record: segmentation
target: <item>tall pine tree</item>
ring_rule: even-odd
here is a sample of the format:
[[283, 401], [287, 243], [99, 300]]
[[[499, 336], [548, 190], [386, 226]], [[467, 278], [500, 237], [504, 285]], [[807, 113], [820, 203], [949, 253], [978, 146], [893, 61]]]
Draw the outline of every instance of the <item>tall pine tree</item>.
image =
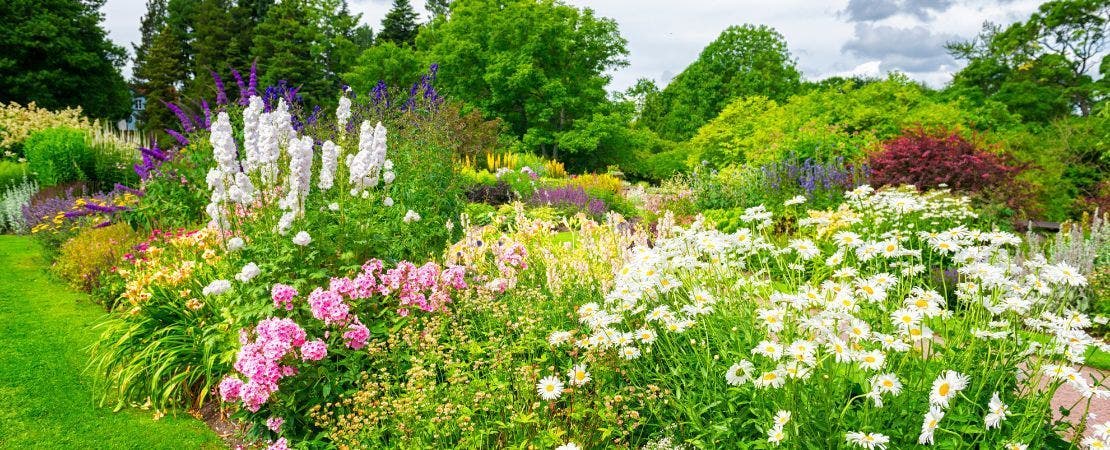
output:
[[385, 17], [382, 22], [382, 29], [378, 36], [378, 40], [392, 42], [400, 46], [407, 45], [414, 45], [419, 28], [417, 21], [418, 15], [413, 8], [409, 0], [394, 0], [392, 8]]
[[265, 18], [256, 29], [252, 53], [258, 59], [262, 85], [275, 85], [283, 81], [300, 88], [300, 93], [313, 105], [326, 97], [335, 95], [328, 93], [338, 88], [321, 75], [321, 66], [324, 61], [321, 43], [325, 42], [325, 36], [319, 25], [321, 13], [307, 0], [284, 0], [270, 8]]
[[12, 101], [22, 103], [35, 102], [40, 106], [53, 109], [80, 105], [90, 116], [115, 119], [126, 117], [130, 110], [130, 95], [120, 70], [126, 58], [126, 51], [109, 40], [106, 32], [100, 23], [103, 17], [100, 10], [105, 0], [7, 0], [0, 8], [0, 70], [0, 104]]
[[227, 0], [200, 0], [194, 12], [192, 72], [194, 76], [187, 91], [188, 97], [210, 99], [215, 97], [215, 89], [210, 73], [215, 72], [225, 79], [230, 78], [230, 67], [240, 63], [234, 43], [236, 37], [234, 32], [235, 24], [231, 6]]

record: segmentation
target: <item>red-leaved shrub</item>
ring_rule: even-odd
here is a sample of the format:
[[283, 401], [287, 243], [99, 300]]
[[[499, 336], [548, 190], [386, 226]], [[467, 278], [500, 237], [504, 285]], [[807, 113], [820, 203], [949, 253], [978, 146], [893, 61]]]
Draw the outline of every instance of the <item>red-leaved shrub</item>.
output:
[[982, 150], [973, 143], [956, 133], [948, 131], [928, 132], [922, 129], [907, 130], [900, 136], [884, 143], [883, 149], [871, 158], [871, 181], [875, 186], [912, 184], [921, 189], [932, 188], [944, 184], [956, 191], [976, 193], [995, 188], [1005, 188], [1012, 183], [1020, 168], [1009, 164], [999, 156]]

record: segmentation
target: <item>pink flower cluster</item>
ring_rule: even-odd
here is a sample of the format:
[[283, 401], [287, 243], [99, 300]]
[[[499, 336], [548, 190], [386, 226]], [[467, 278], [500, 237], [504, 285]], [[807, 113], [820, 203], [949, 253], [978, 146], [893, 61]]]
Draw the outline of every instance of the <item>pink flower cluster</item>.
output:
[[397, 295], [399, 304], [398, 313], [406, 316], [411, 308], [417, 308], [429, 312], [441, 310], [451, 300], [450, 291], [465, 289], [467, 285], [465, 278], [466, 271], [464, 266], [450, 266], [443, 268], [433, 262], [429, 262], [419, 267], [409, 262], [400, 262], [395, 268], [384, 270], [381, 260], [372, 260], [363, 265], [361, 272], [353, 278], [332, 278], [328, 290], [318, 289], [309, 296], [309, 303], [314, 317], [330, 325], [351, 323], [347, 301], [366, 299], [376, 295], [386, 296]]
[[316, 319], [324, 321], [326, 325], [341, 324], [346, 322], [349, 312], [349, 307], [343, 300], [343, 296], [339, 292], [317, 288], [309, 296], [308, 301], [313, 315]]
[[[317, 288], [308, 297], [308, 305], [314, 318], [321, 321], [327, 326], [340, 326], [345, 328], [342, 338], [346, 347], [357, 350], [367, 347], [371, 332], [350, 309], [356, 301], [378, 296], [386, 297], [396, 294], [399, 301], [399, 314], [406, 315], [411, 306], [430, 312], [440, 310], [451, 301], [450, 291], [467, 288], [466, 271], [463, 266], [450, 266], [444, 269], [432, 262], [419, 267], [403, 261], [395, 268], [383, 271], [383, 263], [378, 260], [371, 260], [362, 266], [363, 271], [353, 278], [332, 278], [327, 289]], [[279, 388], [279, 380], [296, 374], [297, 352], [304, 363], [323, 360], [328, 356], [327, 332], [322, 339], [307, 340], [306, 331], [291, 319], [271, 317], [262, 321], [255, 327], [253, 341], [250, 333], [243, 329], [240, 336], [241, 346], [234, 367], [247, 381], [237, 376], [229, 376], [223, 379], [218, 387], [224, 402], [239, 401], [251, 412], [257, 412]], [[292, 311], [294, 298], [299, 294], [291, 285], [275, 284], [270, 291], [275, 307]]]
[[513, 242], [506, 244], [499, 242], [499, 247], [496, 251], [496, 263], [503, 276], [512, 276], [517, 270], [523, 270], [527, 268], [527, 263], [525, 260], [527, 257], [527, 250], [521, 243]]
[[356, 350], [363, 348], [367, 345], [369, 338], [369, 329], [356, 318], [348, 327], [347, 331], [343, 334], [343, 338], [347, 347]]
[[276, 308], [283, 308], [289, 311], [293, 310], [293, 298], [298, 295], [298, 291], [291, 286], [278, 283], [273, 285], [271, 292], [272, 299]]
[[234, 368], [248, 379], [245, 383], [239, 379], [230, 376], [221, 381], [219, 388], [221, 397], [225, 401], [240, 400], [248, 410], [255, 412], [269, 399], [270, 395], [278, 390], [278, 382], [283, 378], [297, 373], [296, 367], [282, 364], [283, 358], [305, 344], [306, 332], [290, 318], [270, 318], [259, 322], [255, 329], [256, 340], [243, 339], [243, 345], [238, 354]]
[[317, 361], [321, 360], [327, 356], [327, 345], [322, 339], [316, 339], [305, 343], [301, 348], [302, 358], [305, 361]]

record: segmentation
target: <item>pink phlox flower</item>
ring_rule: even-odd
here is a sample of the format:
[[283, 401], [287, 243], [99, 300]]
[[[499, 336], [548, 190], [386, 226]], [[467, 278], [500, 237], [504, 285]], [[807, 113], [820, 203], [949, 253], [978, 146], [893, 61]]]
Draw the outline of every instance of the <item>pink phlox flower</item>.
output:
[[271, 292], [272, 299], [275, 307], [278, 308], [283, 308], [290, 311], [293, 309], [293, 299], [298, 295], [298, 291], [291, 286], [278, 283], [273, 285]]
[[324, 321], [326, 325], [341, 324], [346, 322], [349, 311], [349, 307], [343, 300], [341, 295], [336, 292], [317, 288], [310, 295], [308, 299], [313, 316], [317, 319]]
[[361, 323], [357, 316], [349, 326], [347, 330], [343, 335], [347, 347], [357, 350], [366, 346], [369, 339], [369, 329]]

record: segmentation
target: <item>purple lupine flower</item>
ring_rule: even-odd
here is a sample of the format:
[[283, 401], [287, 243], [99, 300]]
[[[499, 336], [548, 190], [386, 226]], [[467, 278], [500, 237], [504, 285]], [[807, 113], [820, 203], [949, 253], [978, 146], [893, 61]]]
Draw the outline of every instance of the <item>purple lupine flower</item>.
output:
[[184, 131], [188, 133], [195, 131], [195, 125], [186, 113], [177, 105], [171, 102], [162, 101], [163, 104], [175, 114], [179, 120]]
[[217, 72], [213, 70], [211, 72], [214, 82], [216, 89], [216, 101], [217, 105], [225, 105], [229, 103], [229, 101], [226, 92], [225, 86], [223, 81]]
[[306, 124], [310, 126], [315, 124], [319, 118], [319, 114], [322, 112], [322, 108], [320, 105], [316, 105], [313, 110], [313, 111], [310, 115], [306, 120]]
[[147, 156], [154, 160], [159, 161], [164, 161], [168, 160], [168, 156], [158, 148], [156, 143], [149, 148], [140, 148], [141, 155]]
[[185, 136], [175, 130], [171, 129], [165, 129], [164, 131], [176, 140], [179, 145], [183, 147], [188, 146], [190, 142]]
[[249, 105], [249, 99], [247, 93], [247, 89], [246, 84], [243, 79], [240, 73], [235, 69], [231, 69], [231, 72], [237, 84], [239, 92], [239, 98], [238, 102], [241, 106], [245, 106]]
[[145, 193], [141, 191], [127, 186], [120, 183], [115, 183], [114, 187], [113, 185], [114, 190], [129, 193], [136, 196], [141, 197], [145, 196]]
[[248, 96], [258, 95], [257, 94], [258, 79], [257, 72], [257, 60], [252, 62], [250, 70], [249, 82], [248, 87]]
[[379, 80], [371, 92], [375, 106], [379, 106], [382, 102], [384, 100], [388, 101], [388, 88], [384, 81]]
[[602, 200], [590, 197], [582, 187], [574, 186], [563, 186], [554, 188], [545, 188], [539, 189], [533, 193], [529, 203], [536, 205], [552, 206], [559, 207], [573, 207], [581, 210], [585, 210], [591, 214], [599, 215], [607, 209], [606, 204]]
[[203, 124], [203, 129], [206, 130], [210, 129], [212, 121], [212, 112], [206, 100], [202, 99], [201, 102], [204, 117]]

